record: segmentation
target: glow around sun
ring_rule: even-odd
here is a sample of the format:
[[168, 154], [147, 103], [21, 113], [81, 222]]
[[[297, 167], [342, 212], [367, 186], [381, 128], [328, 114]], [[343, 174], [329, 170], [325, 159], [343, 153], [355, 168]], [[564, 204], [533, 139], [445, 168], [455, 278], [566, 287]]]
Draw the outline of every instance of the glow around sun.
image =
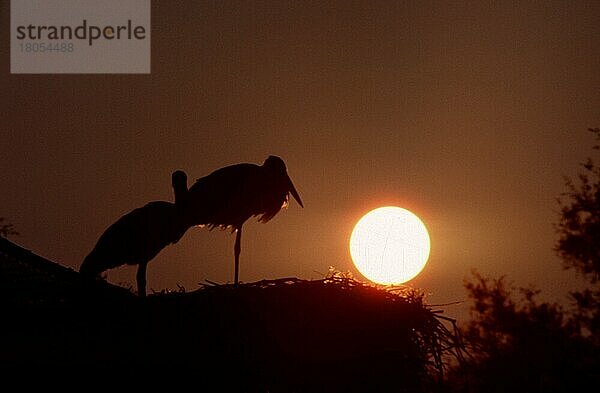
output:
[[387, 206], [372, 210], [360, 219], [353, 229], [350, 240], [350, 251], [353, 262], [361, 274], [371, 281], [381, 284], [402, 284], [412, 279], [421, 272], [428, 260], [430, 251], [430, 240], [428, 232], [423, 222], [414, 213], [399, 207]]

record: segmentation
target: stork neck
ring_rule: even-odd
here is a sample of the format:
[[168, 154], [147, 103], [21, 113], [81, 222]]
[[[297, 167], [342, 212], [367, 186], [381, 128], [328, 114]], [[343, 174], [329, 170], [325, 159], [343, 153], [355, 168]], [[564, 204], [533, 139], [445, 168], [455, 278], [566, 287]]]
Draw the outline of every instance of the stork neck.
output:
[[183, 204], [188, 192], [187, 185], [183, 184], [176, 184], [173, 186], [174, 188], [175, 205], [181, 205]]

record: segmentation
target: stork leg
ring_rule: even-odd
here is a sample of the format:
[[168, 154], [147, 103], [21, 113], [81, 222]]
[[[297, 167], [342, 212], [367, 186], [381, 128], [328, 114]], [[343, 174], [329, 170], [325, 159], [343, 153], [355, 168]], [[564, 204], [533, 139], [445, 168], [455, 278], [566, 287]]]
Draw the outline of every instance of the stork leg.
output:
[[146, 293], [146, 273], [147, 263], [140, 263], [138, 267], [137, 273], [136, 275], [138, 290], [138, 296], [143, 297], [145, 297]]
[[239, 273], [239, 258], [241, 251], [241, 239], [242, 227], [240, 226], [236, 231], [236, 239], [234, 248], [235, 260], [235, 266], [234, 285], [236, 286], [238, 285]]

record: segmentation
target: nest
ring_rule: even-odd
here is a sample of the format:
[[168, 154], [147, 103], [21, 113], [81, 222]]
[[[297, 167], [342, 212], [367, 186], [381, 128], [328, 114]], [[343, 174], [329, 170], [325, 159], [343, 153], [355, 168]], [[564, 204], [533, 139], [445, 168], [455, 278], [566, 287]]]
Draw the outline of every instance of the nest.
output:
[[[204, 345], [202, 360], [210, 359], [211, 368], [232, 367], [236, 369], [244, 388], [253, 387], [260, 391], [388, 391], [424, 392], [439, 390], [447, 366], [462, 361], [463, 349], [455, 320], [441, 315], [442, 310], [435, 310], [425, 304], [423, 294], [408, 287], [381, 287], [361, 282], [338, 272], [331, 272], [322, 280], [305, 280], [291, 277], [250, 283], [221, 285], [209, 282], [196, 291], [163, 292], [149, 296], [148, 301], [155, 313], [153, 325], [161, 332], [172, 331], [174, 335], [183, 331], [203, 332], [195, 337]], [[170, 348], [163, 348], [162, 356], [170, 357]], [[179, 345], [190, 345], [186, 338]]]

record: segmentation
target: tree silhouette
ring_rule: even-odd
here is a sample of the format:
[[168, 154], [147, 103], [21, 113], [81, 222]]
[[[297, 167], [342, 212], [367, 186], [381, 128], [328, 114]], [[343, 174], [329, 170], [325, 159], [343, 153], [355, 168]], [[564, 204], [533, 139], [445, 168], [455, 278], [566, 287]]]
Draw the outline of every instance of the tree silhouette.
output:
[[[561, 207], [561, 217], [556, 229], [559, 236], [555, 250], [562, 260], [565, 269], [574, 269], [590, 282], [590, 287], [583, 290], [572, 291], [571, 294], [576, 306], [575, 316], [573, 321], [596, 345], [600, 344], [600, 290], [600, 167], [594, 163], [593, 158], [588, 157], [586, 162], [581, 164], [583, 172], [579, 174], [577, 182], [570, 178], [566, 179], [567, 190], [558, 201]], [[600, 143], [600, 127], [588, 130], [595, 134], [596, 142]], [[594, 145], [593, 149], [600, 150], [600, 145]]]
[[[537, 296], [540, 292], [534, 288], [518, 288], [507, 282], [505, 277], [494, 279], [485, 278], [475, 271], [472, 278], [465, 280], [465, 287], [472, 302], [471, 311], [472, 320], [461, 329], [470, 355], [465, 368], [466, 380], [462, 380], [460, 387], [471, 392], [568, 392], [580, 390], [588, 386], [597, 386], [600, 381], [597, 371], [600, 367], [600, 291], [598, 287], [600, 267], [600, 169], [591, 158], [582, 164], [584, 172], [579, 174], [577, 183], [569, 178], [565, 179], [567, 190], [558, 201], [561, 207], [559, 220], [556, 226], [558, 237], [555, 250], [561, 259], [565, 269], [574, 269], [589, 281], [589, 287], [584, 290], [570, 292], [575, 306], [574, 311], [566, 311], [557, 304], [538, 301]], [[600, 141], [600, 128], [588, 129], [595, 134], [596, 141]], [[454, 376], [460, 375], [456, 369]]]
[[4, 237], [7, 238], [8, 236], [15, 235], [19, 235], [19, 233], [14, 229], [14, 225], [10, 223], [4, 223], [5, 219], [4, 217], [0, 217], [0, 237]]
[[472, 319], [467, 326], [461, 329], [470, 356], [467, 360], [467, 392], [565, 392], [576, 391], [590, 385], [596, 378], [596, 369], [592, 367], [594, 356], [593, 351], [584, 338], [582, 338], [564, 310], [557, 304], [537, 301], [538, 289], [515, 287], [503, 277], [496, 279], [483, 278], [478, 272], [473, 272], [473, 278], [464, 282], [472, 302]]

